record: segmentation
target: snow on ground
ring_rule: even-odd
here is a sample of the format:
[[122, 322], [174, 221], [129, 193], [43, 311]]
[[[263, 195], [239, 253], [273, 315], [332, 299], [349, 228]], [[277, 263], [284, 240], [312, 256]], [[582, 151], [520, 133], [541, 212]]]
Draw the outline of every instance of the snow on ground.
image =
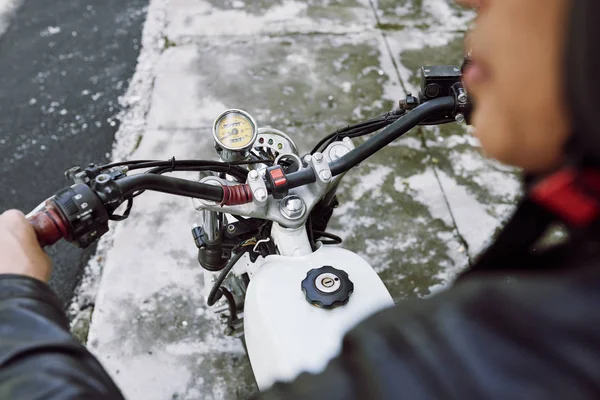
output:
[[[461, 54], [460, 37], [472, 15], [459, 10], [448, 0], [406, 0], [397, 3], [365, 0], [151, 0], [138, 67], [127, 94], [120, 101], [126, 106], [112, 158], [214, 158], [210, 128], [213, 118], [226, 108], [242, 108], [254, 115], [260, 125], [277, 127], [293, 137], [303, 152], [325, 134], [353, 122], [389, 111], [406, 89], [416, 91], [419, 65], [458, 63]], [[97, 256], [92, 260], [72, 309], [77, 326], [93, 311], [87, 342], [119, 384], [128, 399], [244, 399], [256, 391], [249, 364], [239, 341], [223, 336], [218, 322], [201, 297], [204, 281], [188, 228], [199, 218], [188, 199], [148, 193], [137, 199], [130, 219], [117, 224], [101, 242]], [[481, 248], [510, 212], [519, 193], [516, 172], [485, 160], [464, 128], [454, 125], [439, 129], [417, 129], [346, 174], [339, 192], [340, 205], [329, 228], [345, 238], [345, 246], [366, 258], [378, 272], [397, 302], [410, 298], [427, 296], [447, 285]]]
[[20, 4], [22, 0], [0, 0], [0, 37], [8, 28], [12, 15]]

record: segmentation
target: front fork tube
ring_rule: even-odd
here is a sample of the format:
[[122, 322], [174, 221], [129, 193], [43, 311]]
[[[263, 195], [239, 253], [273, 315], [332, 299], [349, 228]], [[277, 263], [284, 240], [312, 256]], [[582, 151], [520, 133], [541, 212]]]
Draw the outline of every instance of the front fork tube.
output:
[[223, 241], [223, 214], [207, 210], [201, 211], [201, 220], [200, 225], [203, 235], [202, 246], [199, 247], [198, 260], [202, 267], [210, 271], [218, 271], [225, 267], [228, 260], [223, 257], [223, 251], [222, 247]]
[[201, 212], [200, 225], [203, 230], [207, 243], [213, 243], [222, 242], [223, 216], [224, 214], [208, 210], [204, 210]]

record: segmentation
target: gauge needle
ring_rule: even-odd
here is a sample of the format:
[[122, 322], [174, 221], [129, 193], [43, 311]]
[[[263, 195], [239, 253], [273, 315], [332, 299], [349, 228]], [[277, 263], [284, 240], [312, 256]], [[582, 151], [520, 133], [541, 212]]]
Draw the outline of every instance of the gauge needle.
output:
[[221, 139], [224, 139], [230, 136], [235, 135], [241, 132], [238, 132], [240, 131], [235, 130], [221, 137]]

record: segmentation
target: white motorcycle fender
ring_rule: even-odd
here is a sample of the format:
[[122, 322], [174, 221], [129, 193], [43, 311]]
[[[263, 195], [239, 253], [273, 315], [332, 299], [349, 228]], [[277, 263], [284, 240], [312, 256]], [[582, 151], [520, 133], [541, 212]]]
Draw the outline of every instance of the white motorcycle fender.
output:
[[[290, 381], [303, 372], [317, 373], [322, 371], [330, 360], [339, 353], [344, 334], [362, 320], [381, 309], [393, 306], [393, 300], [377, 274], [367, 262], [359, 256], [345, 249], [334, 247], [322, 247], [315, 252], [299, 257], [289, 257], [276, 255], [267, 257], [263, 265], [253, 274], [246, 294], [244, 314], [245, 339], [252, 368], [260, 390], [264, 391], [277, 381]], [[301, 288], [301, 283], [311, 269], [329, 266], [346, 272], [355, 288], [346, 304], [330, 310], [316, 307], [308, 302]]]

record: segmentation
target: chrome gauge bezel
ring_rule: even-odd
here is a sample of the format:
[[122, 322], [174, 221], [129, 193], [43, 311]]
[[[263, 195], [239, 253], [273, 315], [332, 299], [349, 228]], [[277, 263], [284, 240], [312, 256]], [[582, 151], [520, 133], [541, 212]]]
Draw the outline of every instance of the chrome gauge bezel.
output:
[[[215, 120], [213, 124], [213, 136], [216, 145], [220, 148], [234, 152], [238, 152], [243, 153], [247, 151], [253, 147], [258, 137], [258, 126], [255, 120], [248, 112], [238, 109], [228, 109], [219, 115]], [[222, 141], [218, 136], [218, 125], [221, 120], [227, 115], [233, 113], [242, 115], [245, 118], [249, 120], [252, 126], [253, 130], [252, 136], [249, 143], [243, 147], [237, 148], [225, 145]]]

